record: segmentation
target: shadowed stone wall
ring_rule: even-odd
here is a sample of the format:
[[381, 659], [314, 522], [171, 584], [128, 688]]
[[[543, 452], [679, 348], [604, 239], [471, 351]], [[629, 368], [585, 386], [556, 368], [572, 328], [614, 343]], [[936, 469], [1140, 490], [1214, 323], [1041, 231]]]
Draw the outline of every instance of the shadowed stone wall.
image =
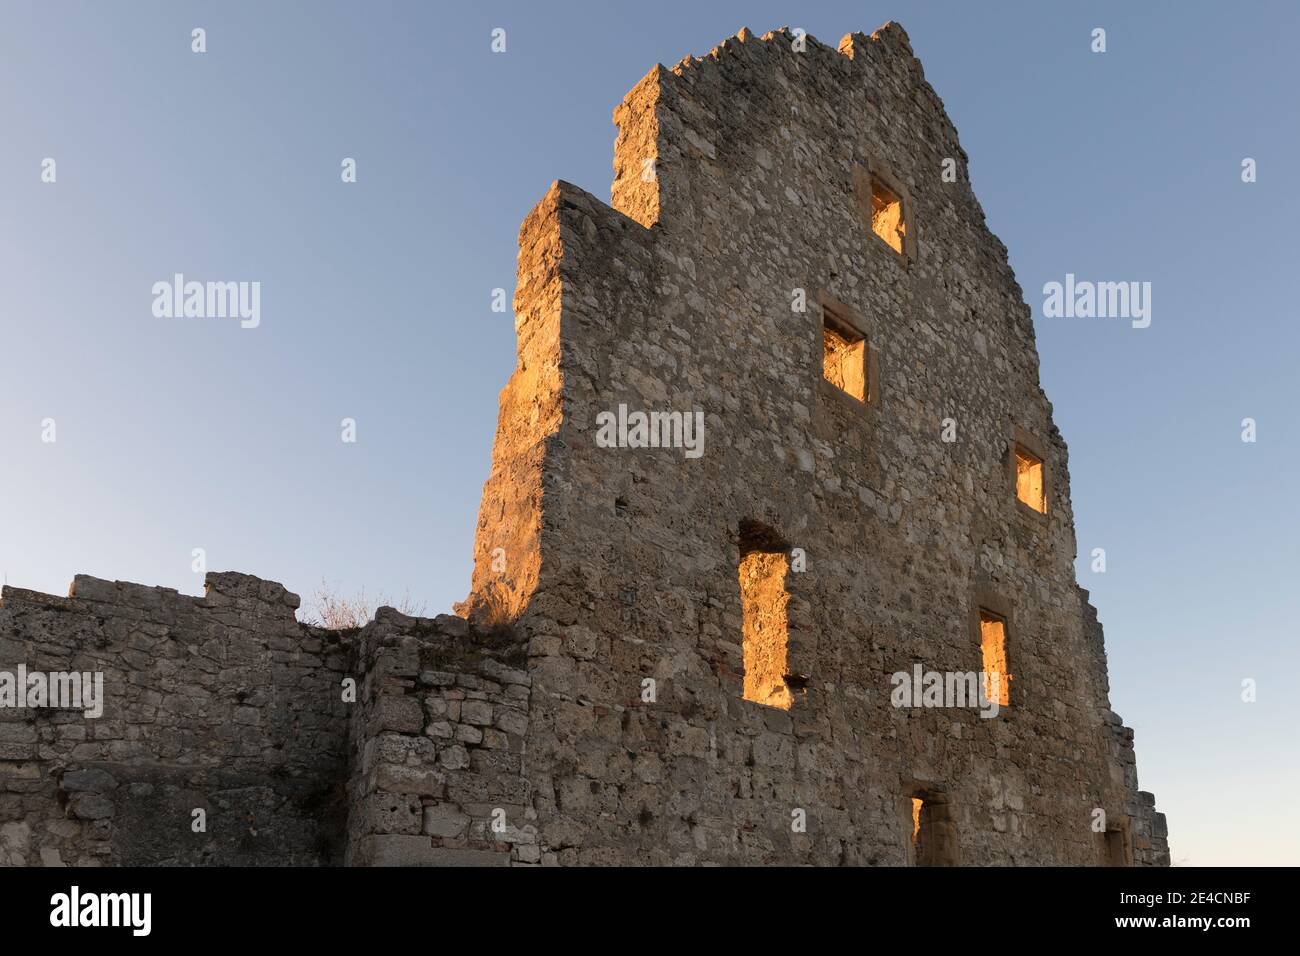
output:
[[[0, 612], [0, 672], [81, 672], [103, 675], [102, 713], [90, 717], [82, 708], [0, 707], [0, 865], [422, 865], [537, 864], [540, 859], [523, 760], [531, 679], [523, 669], [524, 651], [509, 626], [477, 631], [460, 617], [414, 618], [383, 607], [365, 628], [334, 632], [302, 624], [293, 616], [300, 599], [275, 583], [236, 573], [207, 574], [205, 597], [78, 576], [68, 599], [5, 587]], [[195, 810], [203, 810], [203, 827], [195, 829]]]
[[[328, 864], [342, 861], [348, 713], [339, 688], [352, 654], [348, 635], [307, 627], [294, 620], [299, 599], [278, 584], [235, 573], [207, 574], [205, 597], [78, 576], [67, 599], [5, 587], [0, 608], [0, 671], [97, 672], [103, 675], [103, 714], [91, 719], [80, 709], [0, 708], [0, 862], [16, 865], [178, 864]], [[195, 832], [195, 809], [204, 811], [206, 830]]]
[[431, 621], [407, 617], [386, 607], [359, 636], [359, 655], [366, 675], [352, 723], [353, 770], [348, 862], [354, 865], [523, 865], [541, 862], [524, 764], [530, 678], [522, 669], [524, 651], [509, 631], [473, 634], [464, 618], [441, 616]]

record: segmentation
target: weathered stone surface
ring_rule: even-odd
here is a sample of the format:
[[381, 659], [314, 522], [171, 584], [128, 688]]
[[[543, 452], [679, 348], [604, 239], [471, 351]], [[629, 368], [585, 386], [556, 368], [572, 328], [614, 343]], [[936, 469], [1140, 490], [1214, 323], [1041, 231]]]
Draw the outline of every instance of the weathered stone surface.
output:
[[490, 726], [492, 722], [493, 711], [490, 703], [486, 701], [472, 700], [466, 700], [461, 706], [461, 720], [465, 723], [478, 726]]
[[375, 788], [381, 792], [403, 794], [414, 794], [436, 796], [441, 794], [444, 781], [442, 776], [433, 770], [409, 766], [381, 765], [376, 772]]
[[70, 799], [68, 809], [70, 815], [80, 819], [95, 820], [107, 818], [113, 816], [115, 809], [113, 802], [108, 798], [94, 794], [76, 794]]
[[[277, 583], [234, 572], [209, 573], [204, 597], [78, 575], [67, 599], [4, 587], [0, 604], [0, 670], [100, 671], [105, 679], [102, 717], [64, 708], [0, 713], [0, 865], [340, 863], [381, 866], [809, 864], [1168, 864], [1167, 824], [1138, 783], [1132, 733], [1110, 709], [1102, 627], [1076, 580], [1067, 452], [1040, 384], [1031, 313], [966, 178], [966, 156], [900, 26], [825, 44], [743, 31], [705, 57], [651, 70], [618, 106], [612, 205], [557, 181], [522, 223], [515, 303], [519, 361], [502, 395], [491, 473], [484, 488], [466, 616], [414, 617], [383, 607], [365, 628], [331, 632], [295, 621], [299, 598]], [[893, 707], [891, 675], [913, 669], [963, 673], [984, 667], [982, 608], [1000, 616], [1011, 698], [992, 720], [969, 708]], [[702, 421], [701, 442], [609, 447], [596, 436], [620, 407]], [[1016, 445], [1040, 460], [1045, 513], [1016, 501]], [[742, 584], [741, 557], [753, 552], [755, 580]], [[1110, 820], [1106, 838], [1090, 830], [1097, 808]], [[929, 809], [918, 827], [910, 804], [921, 793]], [[207, 812], [207, 833], [190, 830], [194, 810]], [[756, 606], [766, 644], [754, 655]]]
[[440, 848], [432, 851], [430, 865], [446, 867], [475, 867], [508, 866], [511, 858], [509, 852], [487, 850], [456, 848]]
[[418, 700], [408, 697], [386, 696], [376, 700], [375, 715], [378, 729], [412, 733], [419, 733], [424, 726], [424, 712]]
[[428, 836], [392, 835], [370, 835], [361, 839], [356, 847], [354, 865], [366, 866], [405, 867], [439, 865], [435, 850]]
[[471, 817], [448, 803], [425, 808], [423, 818], [423, 832], [432, 836], [447, 838], [458, 838], [465, 834], [471, 822]]
[[[342, 862], [343, 853], [348, 722], [340, 685], [351, 649], [351, 636], [305, 627], [293, 618], [298, 599], [280, 585], [241, 573], [212, 573], [205, 598], [78, 575], [66, 600], [5, 587], [0, 606], [0, 671], [99, 672], [103, 681], [103, 715], [89, 718], [79, 709], [31, 708], [0, 712], [0, 750], [23, 747], [23, 753], [0, 753], [0, 835], [26, 833], [40, 837], [0, 839], [0, 862], [16, 865], [131, 863], [321, 864]], [[212, 824], [205, 835], [194, 834], [190, 826], [195, 808], [206, 809]], [[6, 722], [9, 713], [23, 717], [19, 723]]]
[[[471, 594], [461, 609], [476, 623], [507, 619], [528, 641], [531, 687], [525, 749], [542, 862], [899, 864], [918, 861], [910, 799], [924, 793], [945, 859], [968, 864], [1100, 864], [1106, 849], [1088, 825], [1095, 808], [1131, 834], [1132, 863], [1168, 863], [1161, 818], [1137, 799], [1131, 733], [1110, 718], [1100, 626], [1076, 582], [1067, 454], [1039, 381], [1031, 312], [970, 187], [959, 139], [898, 25], [849, 35], [835, 48], [782, 31], [760, 38], [745, 30], [704, 57], [653, 69], [618, 106], [612, 204], [558, 181], [523, 222], [515, 303], [519, 363], [502, 394], [492, 471], [483, 493]], [[920, 666], [944, 674], [982, 671], [980, 608], [1002, 617], [1010, 702], [991, 720], [971, 708], [894, 708], [890, 675]], [[777, 627], [786, 659], [768, 658], [773, 708], [746, 698], [740, 560], [757, 527], [789, 565]], [[704, 443], [606, 441], [619, 410], [702, 418]], [[1015, 445], [1042, 461], [1045, 514], [1017, 501]], [[808, 836], [791, 832], [793, 811], [807, 814]]]
[[369, 832], [388, 834], [417, 834], [421, 832], [423, 813], [419, 795], [391, 792], [373, 794], [360, 808], [367, 816], [361, 825]]
[[117, 788], [117, 780], [104, 770], [92, 770], [71, 771], [63, 775], [61, 782], [62, 788], [69, 792], [81, 791], [104, 792]]

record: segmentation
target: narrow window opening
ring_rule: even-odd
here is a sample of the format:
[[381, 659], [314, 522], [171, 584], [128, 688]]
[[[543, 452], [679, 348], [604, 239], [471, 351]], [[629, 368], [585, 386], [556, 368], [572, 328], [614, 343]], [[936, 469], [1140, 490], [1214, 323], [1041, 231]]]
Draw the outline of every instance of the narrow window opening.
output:
[[785, 585], [788, 563], [785, 545], [772, 530], [756, 523], [744, 522], [741, 527], [739, 582], [742, 606], [743, 665], [743, 699], [788, 710], [793, 702], [793, 696], [787, 682], [788, 620], [786, 610], [790, 598]]
[[1127, 867], [1131, 865], [1130, 852], [1130, 846], [1126, 829], [1122, 827], [1111, 827], [1104, 832], [1103, 855], [1103, 865], [1111, 867]]
[[913, 865], [920, 867], [957, 866], [957, 847], [956, 830], [945, 796], [939, 793], [919, 792], [910, 797], [911, 819], [911, 843], [909, 857]]
[[986, 700], [996, 700], [1000, 706], [1009, 706], [1009, 690], [1011, 676], [1008, 671], [1006, 640], [1006, 619], [982, 608], [980, 608], [980, 635]]
[[898, 253], [903, 253], [906, 228], [903, 212], [903, 205], [899, 196], [888, 187], [877, 176], [871, 175], [871, 201], [872, 231]]
[[858, 401], [865, 402], [867, 397], [866, 341], [864, 336], [833, 315], [829, 307], [823, 305], [823, 373], [826, 380]]
[[1018, 500], [1041, 514], [1047, 513], [1044, 480], [1044, 470], [1042, 460], [1018, 444], [1015, 448], [1016, 470], [1016, 491]]

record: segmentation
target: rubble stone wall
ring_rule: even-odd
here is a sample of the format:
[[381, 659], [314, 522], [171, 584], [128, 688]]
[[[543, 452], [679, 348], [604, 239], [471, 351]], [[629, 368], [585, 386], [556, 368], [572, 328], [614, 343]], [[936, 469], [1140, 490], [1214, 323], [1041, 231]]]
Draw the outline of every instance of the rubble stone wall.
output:
[[0, 612], [0, 673], [102, 675], [102, 711], [50, 706], [0, 707], [0, 865], [525, 865], [541, 863], [524, 763], [530, 680], [522, 647], [508, 626], [476, 631], [461, 617], [413, 618], [383, 607], [364, 628], [333, 632], [296, 621], [299, 599], [279, 584], [239, 573], [208, 574], [206, 596], [78, 576], [68, 599], [5, 587]]
[[521, 667], [525, 657], [508, 632], [473, 636], [464, 618], [443, 616], [430, 621], [406, 617], [390, 609], [383, 609], [360, 636], [359, 656], [365, 676], [352, 722], [352, 763], [348, 862], [354, 865], [399, 865], [424, 866], [537, 864], [541, 861], [524, 762], [531, 678]]
[[[519, 362], [502, 395], [493, 459], [479, 515], [471, 593], [455, 617], [411, 618], [383, 608], [362, 630], [326, 631], [296, 621], [297, 597], [275, 583], [236, 573], [208, 574], [205, 597], [78, 576], [67, 599], [5, 587], [0, 605], [0, 671], [92, 672], [104, 675], [103, 713], [0, 705], [0, 864], [692, 865], [1169, 864], [1167, 830], [1150, 794], [1139, 790], [1132, 733], [1110, 709], [1103, 630], [1076, 577], [1067, 449], [1040, 384], [1031, 312], [967, 182], [965, 154], [901, 27], [891, 23], [873, 35], [849, 34], [836, 49], [782, 30], [759, 39], [745, 30], [704, 57], [652, 70], [618, 106], [612, 205], [558, 181], [522, 224], [515, 309]], [[981, 671], [981, 611], [1003, 621], [1010, 702], [989, 719], [975, 706], [895, 706], [895, 674]], [[747, 596], [763, 620], [765, 702], [746, 699], [741, 558], [762, 550], [763, 586]], [[1041, 459], [1046, 513], [1016, 500], [1016, 445]], [[677, 416], [650, 448], [628, 440], [628, 413]], [[859, 389], [855, 398], [823, 376], [823, 328], [836, 330], [836, 382]], [[886, 242], [872, 230], [879, 203], [905, 231]]]
[[[1163, 820], [1137, 786], [1130, 733], [1109, 709], [1100, 627], [1076, 584], [1067, 450], [1040, 385], [1031, 312], [967, 182], [965, 154], [902, 29], [892, 24], [873, 35], [850, 34], [836, 49], [780, 31], [761, 39], [745, 31], [702, 58], [651, 71], [618, 108], [613, 205], [558, 181], [529, 217], [521, 237], [520, 289], [534, 288], [541, 261], [555, 289], [547, 309], [518, 314], [521, 365], [555, 372], [533, 392], [518, 371], [503, 396], [497, 452], [483, 505], [471, 617], [492, 613], [486, 588], [520, 557], [532, 577], [518, 627], [527, 636], [532, 693], [528, 771], [543, 863], [903, 864], [914, 862], [912, 800], [918, 794], [943, 804], [957, 862], [968, 864], [1100, 864], [1111, 851], [1094, 827], [1100, 810], [1134, 863], [1168, 863]], [[789, 709], [744, 700], [740, 546], [743, 526], [754, 523], [807, 561], [787, 575]], [[893, 707], [890, 675], [913, 670], [980, 671], [979, 609], [993, 610], [1007, 622], [1011, 704], [992, 720], [973, 709]], [[601, 420], [621, 411], [701, 413], [706, 437], [698, 458], [681, 447], [608, 447]], [[848, 320], [867, 341], [867, 400], [858, 402], [823, 379], [822, 330], [826, 310]], [[903, 199], [907, 237], [898, 252], [872, 233], [870, 182], [876, 177]], [[1048, 501], [1046, 515], [1016, 501], [1013, 442], [1043, 459]], [[504, 499], [529, 506], [538, 547], [516, 556], [497, 520]], [[485, 557], [504, 542], [504, 561], [491, 568]]]
[[90, 718], [84, 710], [0, 707], [0, 862], [11, 865], [192, 864], [329, 864], [343, 861], [348, 716], [339, 685], [351, 664], [351, 637], [306, 626], [294, 619], [299, 600], [280, 585], [239, 573], [208, 574], [205, 597], [78, 575], [67, 599], [5, 587], [0, 612], [0, 671], [102, 673], [102, 714]]

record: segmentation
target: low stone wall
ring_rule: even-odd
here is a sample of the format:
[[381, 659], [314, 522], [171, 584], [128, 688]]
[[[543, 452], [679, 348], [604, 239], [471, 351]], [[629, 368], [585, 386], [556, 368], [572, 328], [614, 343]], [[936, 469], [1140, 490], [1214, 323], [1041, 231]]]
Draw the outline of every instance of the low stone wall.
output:
[[353, 768], [348, 862], [357, 865], [527, 865], [541, 862], [524, 763], [531, 679], [522, 669], [523, 649], [508, 631], [471, 636], [466, 619], [443, 615], [431, 621], [407, 617], [387, 608], [360, 635], [359, 668], [365, 675], [352, 721]]
[[0, 863], [16, 865], [178, 864], [331, 864], [343, 859], [348, 710], [338, 689], [352, 657], [352, 636], [304, 626], [294, 618], [299, 599], [278, 584], [242, 574], [209, 573], [205, 597], [184, 596], [175, 591], [77, 576], [67, 599], [6, 587], [0, 607], [0, 672], [83, 672], [103, 675], [102, 715], [90, 718], [80, 709], [0, 706]]
[[0, 685], [0, 865], [529, 865], [542, 861], [523, 766], [530, 688], [522, 647], [507, 628], [473, 630], [462, 617], [411, 618], [384, 607], [366, 628], [331, 632], [295, 620], [299, 599], [278, 584], [239, 573], [208, 574], [205, 597], [78, 576], [67, 599], [6, 587], [0, 605], [0, 676], [78, 672], [102, 676], [102, 712], [91, 717], [81, 708], [5, 705]]

